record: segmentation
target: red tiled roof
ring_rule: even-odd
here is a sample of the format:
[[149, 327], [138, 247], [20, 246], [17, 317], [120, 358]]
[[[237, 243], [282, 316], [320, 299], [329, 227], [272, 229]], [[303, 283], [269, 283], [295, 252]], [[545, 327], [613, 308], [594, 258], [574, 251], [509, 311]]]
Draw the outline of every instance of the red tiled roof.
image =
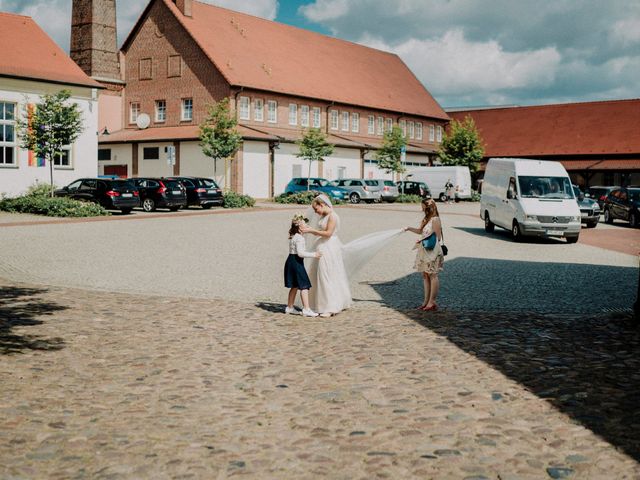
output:
[[[448, 116], [426, 89], [397, 55], [272, 21], [194, 1], [192, 8], [192, 17], [185, 17], [171, 0], [162, 0], [231, 85], [312, 98], [446, 120]], [[140, 23], [140, 20], [122, 47], [125, 52]]]
[[72, 85], [79, 85], [97, 88], [102, 88], [100, 84], [88, 77], [71, 59], [30, 17], [0, 12], [0, 45], [2, 45], [2, 55], [0, 55], [0, 76], [15, 77], [40, 80]]
[[[174, 141], [199, 140], [199, 127], [192, 125], [190, 126], [164, 127], [157, 127], [145, 129], [125, 129], [99, 136], [99, 143], [103, 144], [116, 143], [144, 142], [165, 141]], [[278, 137], [262, 132], [242, 126], [238, 126], [237, 130], [245, 139], [266, 140], [278, 140]]]
[[633, 154], [640, 153], [640, 99], [625, 100], [489, 109], [449, 112], [450, 117], [460, 121], [469, 115], [474, 119], [485, 145], [485, 157], [517, 156], [528, 157], [541, 156], [607, 154]]

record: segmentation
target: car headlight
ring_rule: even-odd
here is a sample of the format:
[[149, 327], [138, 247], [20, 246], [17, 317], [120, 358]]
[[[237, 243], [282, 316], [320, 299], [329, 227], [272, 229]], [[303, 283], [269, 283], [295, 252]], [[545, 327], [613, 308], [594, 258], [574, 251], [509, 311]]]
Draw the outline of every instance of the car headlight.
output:
[[534, 221], [538, 221], [538, 219], [536, 215], [525, 215], [525, 220]]
[[570, 217], [571, 221], [574, 221], [581, 222], [581, 216], [574, 216]]
[[598, 210], [599, 212], [600, 208], [599, 204], [595, 203], [593, 206], [593, 210], [595, 210], [593, 211]]

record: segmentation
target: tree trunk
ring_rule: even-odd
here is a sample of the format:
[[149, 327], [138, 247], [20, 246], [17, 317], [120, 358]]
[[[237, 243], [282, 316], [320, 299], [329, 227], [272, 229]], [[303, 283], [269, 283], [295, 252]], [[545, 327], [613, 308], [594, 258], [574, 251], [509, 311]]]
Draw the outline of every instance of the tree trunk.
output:
[[53, 162], [54, 164], [53, 158], [49, 158], [50, 174], [50, 195], [53, 199], [54, 195], [54, 191], [53, 172]]
[[307, 179], [307, 191], [310, 191], [310, 180], [311, 170], [312, 160], [309, 160], [308, 176]]

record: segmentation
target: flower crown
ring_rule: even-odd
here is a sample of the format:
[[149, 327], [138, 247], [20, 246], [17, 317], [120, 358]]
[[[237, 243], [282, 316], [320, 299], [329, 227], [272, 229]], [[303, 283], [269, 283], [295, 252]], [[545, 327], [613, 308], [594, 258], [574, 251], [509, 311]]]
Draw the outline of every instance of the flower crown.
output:
[[293, 217], [292, 219], [292, 223], [296, 224], [302, 221], [306, 222], [310, 221], [306, 218], [304, 214], [300, 213], [296, 213]]

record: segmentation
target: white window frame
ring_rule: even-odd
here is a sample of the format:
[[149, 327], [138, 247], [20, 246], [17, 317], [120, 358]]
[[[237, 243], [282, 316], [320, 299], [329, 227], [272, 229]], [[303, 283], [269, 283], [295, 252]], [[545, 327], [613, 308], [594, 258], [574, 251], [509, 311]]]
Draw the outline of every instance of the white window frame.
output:
[[277, 118], [277, 101], [271, 100], [270, 99], [267, 103], [267, 119], [268, 123], [277, 123], [278, 119]]
[[339, 128], [339, 112], [336, 110], [331, 110], [330, 113], [330, 126], [331, 130], [338, 130]]
[[254, 99], [254, 120], [256, 121], [263, 122], [264, 120], [264, 100], [261, 98], [258, 98]]
[[156, 100], [155, 103], [155, 122], [158, 123], [162, 123], [166, 122], [166, 100]]
[[346, 131], [348, 132], [350, 128], [350, 115], [348, 111], [342, 111], [341, 114], [341, 129], [342, 131]]
[[386, 118], [385, 121], [385, 131], [390, 132], [392, 131], [393, 125], [393, 119], [389, 118]]
[[140, 114], [140, 103], [138, 102], [131, 102], [130, 104], [129, 119], [129, 123], [132, 124], [136, 123], [137, 119]]
[[[183, 98], [181, 105], [181, 121], [193, 121], [193, 98]], [[187, 105], [191, 105], [188, 107], [187, 109]]]
[[297, 104], [293, 103], [289, 103], [289, 112], [288, 121], [289, 125], [290, 125], [294, 126], [298, 124], [298, 121]]
[[[0, 116], [0, 129], [4, 129], [5, 126], [11, 126], [13, 129], [13, 142], [4, 141], [0, 141], [0, 149], [4, 150], [3, 155], [3, 159], [0, 166], [18, 166], [17, 156], [18, 152], [17, 137], [17, 130], [16, 132], [17, 123], [16, 119], [18, 111], [18, 105], [16, 102], [6, 101], [0, 101], [0, 108], [2, 113]], [[13, 106], [13, 119], [9, 120], [5, 119], [5, 105], [12, 104]], [[6, 162], [6, 148], [12, 148], [12, 162]]]
[[377, 121], [377, 135], [383, 135], [384, 133], [384, 117], [380, 116], [378, 116]]
[[373, 135], [375, 135], [375, 116], [371, 115], [369, 115], [368, 118], [368, 134]]
[[436, 131], [436, 141], [438, 142], [442, 142], [443, 130], [442, 126], [437, 126]]
[[411, 139], [415, 139], [415, 124], [413, 121], [409, 121], [408, 124], [408, 130], [409, 138]]
[[239, 102], [238, 111], [240, 120], [250, 120], [251, 116], [250, 115], [250, 98], [245, 96], [239, 96]]
[[434, 125], [430, 124], [429, 127], [429, 142], [432, 142], [432, 144], [435, 140], [435, 129]]
[[300, 108], [300, 123], [302, 127], [308, 127], [310, 126], [310, 122], [309, 107], [308, 105], [301, 105]]
[[321, 128], [321, 111], [319, 107], [313, 107], [313, 127], [316, 128]]
[[354, 133], [359, 133], [360, 122], [360, 118], [359, 113], [355, 112], [351, 114], [351, 131]]
[[399, 123], [399, 125], [402, 131], [403, 136], [406, 137], [407, 135], [407, 127], [406, 120], [400, 120]]
[[416, 130], [416, 139], [420, 141], [424, 140], [423, 139], [423, 126], [421, 122], [416, 122], [415, 126]]
[[54, 169], [73, 169], [73, 150], [70, 145], [62, 147], [63, 152], [67, 152], [68, 164], [61, 164], [61, 156], [57, 154], [54, 158]]

